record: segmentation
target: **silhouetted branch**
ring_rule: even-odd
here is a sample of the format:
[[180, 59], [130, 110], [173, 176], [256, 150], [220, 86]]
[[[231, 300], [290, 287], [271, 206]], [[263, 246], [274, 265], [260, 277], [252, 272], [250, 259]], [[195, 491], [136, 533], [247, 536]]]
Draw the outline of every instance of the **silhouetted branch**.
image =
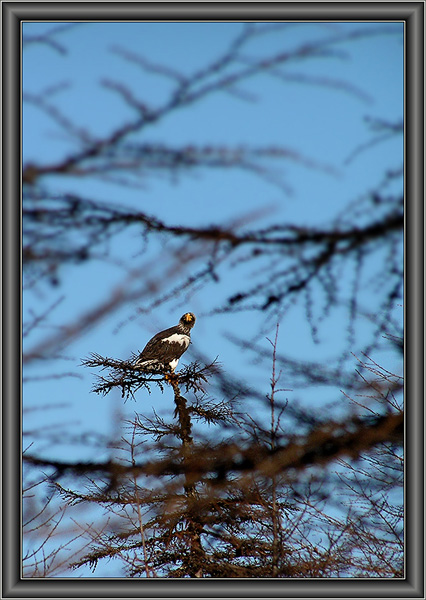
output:
[[343, 456], [357, 457], [362, 453], [379, 444], [387, 442], [402, 444], [404, 418], [403, 414], [391, 414], [365, 420], [357, 418], [344, 423], [329, 422], [322, 427], [313, 430], [306, 436], [295, 436], [286, 445], [278, 441], [275, 450], [257, 445], [244, 449], [237, 444], [227, 443], [216, 445], [213, 455], [207, 456], [204, 448], [198, 452], [195, 447], [185, 465], [179, 462], [163, 460], [143, 463], [128, 467], [119, 464], [88, 462], [90, 463], [78, 463], [62, 461], [50, 461], [26, 454], [23, 460], [29, 464], [50, 467], [56, 471], [55, 478], [71, 471], [76, 475], [84, 475], [91, 472], [101, 472], [108, 474], [113, 468], [120, 476], [131, 473], [150, 475], [196, 473], [200, 477], [221, 472], [251, 472], [258, 469], [261, 474], [270, 476], [288, 469], [304, 469], [312, 465], [324, 465]]
[[79, 23], [68, 23], [54, 27], [44, 34], [35, 36], [33, 35], [24, 35], [22, 42], [24, 47], [34, 44], [46, 45], [55, 50], [60, 54], [64, 55], [68, 52], [65, 47], [57, 41], [56, 36], [60, 35], [74, 27], [79, 25]]
[[105, 395], [118, 386], [121, 390], [122, 398], [134, 398], [135, 393], [142, 388], [151, 393], [150, 385], [155, 384], [163, 392], [166, 384], [171, 385], [177, 395], [179, 384], [183, 385], [186, 391], [203, 391], [203, 385], [214, 372], [215, 368], [215, 362], [202, 367], [196, 362], [189, 364], [178, 374], [172, 374], [166, 366], [147, 372], [135, 365], [136, 354], [129, 360], [114, 359], [102, 356], [96, 353], [91, 353], [89, 357], [82, 360], [82, 365], [87, 367], [98, 368], [102, 371], [108, 369], [108, 376], [97, 375], [93, 391]]

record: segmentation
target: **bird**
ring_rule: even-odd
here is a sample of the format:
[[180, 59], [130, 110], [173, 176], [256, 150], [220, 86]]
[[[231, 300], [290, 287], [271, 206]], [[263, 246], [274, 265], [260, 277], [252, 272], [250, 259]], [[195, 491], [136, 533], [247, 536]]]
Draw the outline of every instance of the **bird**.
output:
[[196, 319], [195, 315], [191, 312], [186, 312], [180, 319], [178, 324], [158, 333], [148, 341], [145, 347], [135, 361], [134, 366], [144, 371], [155, 371], [157, 372], [167, 370], [173, 373], [177, 366], [180, 358], [188, 348], [190, 343], [190, 333], [195, 323]]

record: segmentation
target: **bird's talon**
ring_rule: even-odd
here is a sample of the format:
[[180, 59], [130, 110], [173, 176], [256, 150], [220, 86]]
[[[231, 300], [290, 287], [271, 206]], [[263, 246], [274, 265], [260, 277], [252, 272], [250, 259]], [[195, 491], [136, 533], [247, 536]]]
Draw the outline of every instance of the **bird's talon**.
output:
[[178, 375], [174, 373], [166, 373], [164, 376], [164, 377], [166, 381], [171, 383], [172, 382], [176, 382], [178, 379]]

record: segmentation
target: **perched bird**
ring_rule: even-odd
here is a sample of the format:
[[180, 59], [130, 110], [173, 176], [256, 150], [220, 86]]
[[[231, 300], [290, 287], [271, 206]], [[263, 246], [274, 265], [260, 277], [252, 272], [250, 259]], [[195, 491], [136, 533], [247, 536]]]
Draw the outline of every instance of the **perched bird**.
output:
[[154, 337], [150, 339], [141, 353], [134, 363], [137, 368], [146, 371], [156, 371], [169, 370], [173, 373], [178, 364], [179, 359], [189, 346], [190, 342], [190, 332], [195, 323], [196, 319], [195, 315], [190, 312], [186, 312], [181, 318], [177, 326], [172, 327], [158, 333]]

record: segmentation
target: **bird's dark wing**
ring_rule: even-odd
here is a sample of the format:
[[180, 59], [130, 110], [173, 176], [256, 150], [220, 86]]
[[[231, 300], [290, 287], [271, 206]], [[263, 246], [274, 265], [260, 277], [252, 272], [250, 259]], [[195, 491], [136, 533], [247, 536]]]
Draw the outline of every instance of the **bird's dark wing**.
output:
[[171, 327], [157, 334], [149, 340], [142, 352], [138, 358], [138, 361], [143, 360], [157, 360], [166, 363], [175, 358], [179, 358], [186, 350], [188, 346], [175, 341], [170, 341], [164, 342], [163, 340], [177, 334], [182, 335], [176, 327]]
[[162, 344], [161, 340], [167, 337], [175, 332], [176, 327], [172, 327], [158, 333], [149, 340], [144, 348], [141, 353], [139, 358], [150, 359], [158, 357], [152, 354], [158, 352], [159, 345]]

